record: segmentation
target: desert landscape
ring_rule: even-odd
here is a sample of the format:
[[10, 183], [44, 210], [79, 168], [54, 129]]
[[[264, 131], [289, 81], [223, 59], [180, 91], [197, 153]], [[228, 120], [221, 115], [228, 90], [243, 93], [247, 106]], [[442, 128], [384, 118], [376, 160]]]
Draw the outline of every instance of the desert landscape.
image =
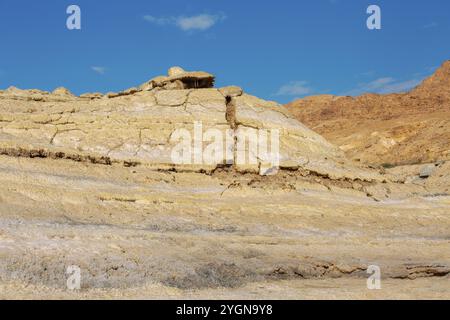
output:
[[[246, 89], [234, 86], [214, 88], [215, 76], [206, 72], [189, 72], [178, 67], [139, 86], [116, 93], [90, 93], [77, 96], [62, 87], [51, 92], [10, 88], [0, 93], [0, 299], [366, 299], [450, 299], [450, 60], [428, 79], [409, 93], [382, 95], [369, 94], [358, 97], [319, 96], [302, 98], [285, 106], [244, 93]], [[233, 133], [231, 156], [215, 157], [213, 162], [174, 163], [172, 155], [177, 143], [172, 134], [181, 128], [193, 133], [198, 121], [206, 129]], [[237, 151], [250, 152], [251, 136], [248, 144], [235, 134], [243, 130], [279, 132], [279, 162], [276, 167], [259, 156], [254, 163], [236, 163]], [[68, 266], [77, 266], [81, 271], [80, 290], [68, 290]], [[370, 290], [367, 285], [369, 266], [378, 266], [381, 273], [381, 288]]]
[[324, 95], [318, 96], [313, 96], [291, 102], [286, 107], [294, 114], [297, 119], [345, 151], [348, 158], [370, 165], [382, 165], [386, 167], [409, 165], [447, 161], [450, 157], [450, 116], [450, 61], [446, 61], [432, 76], [426, 79], [418, 86], [409, 92], [389, 94], [366, 94], [357, 97]]

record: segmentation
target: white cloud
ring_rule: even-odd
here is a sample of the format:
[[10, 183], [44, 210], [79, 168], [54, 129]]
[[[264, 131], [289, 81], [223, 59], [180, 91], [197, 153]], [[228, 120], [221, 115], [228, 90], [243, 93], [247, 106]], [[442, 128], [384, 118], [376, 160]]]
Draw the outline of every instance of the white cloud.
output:
[[103, 74], [101, 75], [105, 74], [107, 69], [104, 67], [96, 66], [92, 66], [91, 69], [95, 72], [99, 74]]
[[173, 18], [157, 17], [156, 17], [149, 15], [145, 15], [144, 18], [144, 20], [148, 21], [148, 22], [156, 24], [162, 26], [169, 24], [174, 23], [174, 22]]
[[385, 94], [408, 91], [420, 84], [422, 80], [416, 78], [403, 81], [398, 81], [391, 77], [384, 77], [365, 83], [360, 84], [355, 88], [343, 94], [353, 96], [360, 95], [366, 93], [374, 93]]
[[388, 93], [403, 92], [408, 91], [414, 88], [419, 85], [422, 81], [423, 80], [415, 79], [405, 81], [392, 83], [386, 86], [380, 90], [380, 93]]
[[194, 30], [206, 30], [213, 26], [218, 20], [219, 22], [220, 17], [204, 14], [202, 15], [195, 16], [189, 17], [182, 17], [177, 20], [177, 24], [181, 29], [185, 31]]
[[364, 89], [370, 91], [376, 91], [385, 88], [395, 82], [395, 79], [390, 77], [383, 77], [385, 78], [380, 78], [370, 82], [364, 85]]
[[357, 77], [369, 77], [374, 75], [376, 73], [373, 71], [366, 71], [368, 72], [363, 72], [357, 75]]
[[423, 29], [426, 29], [438, 27], [438, 23], [434, 22], [432, 22], [423, 26]]
[[222, 14], [218, 15], [200, 14], [201, 15], [189, 16], [156, 17], [149, 15], [145, 15], [144, 18], [145, 21], [161, 26], [172, 25], [177, 27], [184, 31], [204, 31], [212, 27], [216, 24], [226, 19], [226, 16]]
[[307, 86], [308, 82], [304, 81], [293, 81], [280, 87], [280, 88], [275, 95], [278, 96], [302, 96], [307, 94], [312, 93], [313, 90], [309, 87]]

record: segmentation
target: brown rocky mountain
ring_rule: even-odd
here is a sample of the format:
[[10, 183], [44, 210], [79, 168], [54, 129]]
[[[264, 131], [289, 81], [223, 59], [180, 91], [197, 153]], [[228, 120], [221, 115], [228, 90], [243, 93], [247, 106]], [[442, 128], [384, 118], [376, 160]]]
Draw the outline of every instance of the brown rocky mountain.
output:
[[[166, 76], [156, 77], [140, 86], [116, 93], [74, 95], [62, 87], [51, 92], [11, 88], [0, 92], [0, 299], [21, 298], [41, 299], [124, 298], [144, 299], [177, 298], [267, 299], [342, 298], [394, 298], [449, 299], [450, 253], [450, 163], [385, 170], [370, 168], [348, 160], [342, 151], [295, 119], [283, 106], [257, 98], [234, 86], [214, 88], [214, 76], [203, 72], [186, 72], [179, 68], [171, 68]], [[172, 157], [180, 142], [175, 137], [178, 131], [189, 137], [197, 137], [196, 123], [201, 123], [200, 138], [205, 144], [187, 141], [188, 150], [195, 150], [194, 161], [180, 164]], [[228, 151], [209, 161], [195, 161], [195, 153], [205, 156], [210, 148], [208, 132], [229, 140]], [[280, 134], [269, 150], [279, 155], [279, 167], [260, 154], [259, 149], [268, 145], [260, 138], [273, 129]], [[382, 290], [367, 290], [368, 267], [377, 265], [382, 273]], [[71, 266], [80, 269], [79, 290], [72, 290], [68, 283]], [[239, 162], [240, 151], [250, 158], [254, 150], [246, 140], [259, 142], [256, 160]], [[247, 139], [239, 133], [247, 131], [251, 134]]]
[[433, 162], [450, 159], [450, 61], [446, 61], [435, 73], [410, 92], [384, 95], [376, 94], [366, 94], [357, 97], [325, 95], [308, 97], [288, 104], [287, 108], [294, 114], [297, 119], [344, 150], [349, 158], [368, 164], [389, 166], [395, 165]]

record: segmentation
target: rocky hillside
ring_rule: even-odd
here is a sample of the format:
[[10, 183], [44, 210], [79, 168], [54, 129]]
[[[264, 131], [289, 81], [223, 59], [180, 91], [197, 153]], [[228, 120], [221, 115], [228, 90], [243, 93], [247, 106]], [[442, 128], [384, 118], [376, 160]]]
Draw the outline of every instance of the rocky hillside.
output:
[[[74, 95], [62, 88], [49, 92], [11, 88], [0, 93], [0, 298], [222, 298], [226, 299], [377, 298], [449, 298], [450, 253], [449, 234], [450, 227], [449, 162], [426, 168], [416, 167], [395, 171], [375, 170], [347, 160], [342, 151], [295, 119], [284, 107], [247, 94], [237, 87], [213, 88], [214, 76], [204, 72], [188, 72], [173, 67], [167, 76], [157, 77], [142, 85], [119, 93]], [[196, 122], [207, 132], [232, 137], [228, 150], [211, 162], [197, 161], [194, 154], [205, 154], [210, 144], [187, 143], [195, 161], [191, 163], [174, 163], [175, 133], [182, 128], [187, 136], [196, 136]], [[279, 165], [275, 165], [259, 153], [261, 131], [279, 130]], [[380, 266], [383, 290], [367, 290], [367, 268], [371, 265]], [[80, 269], [80, 290], [70, 291], [67, 285], [69, 265]], [[239, 151], [254, 156], [255, 162], [239, 163]], [[248, 137], [248, 144], [242, 144], [240, 132], [246, 129], [258, 135]], [[257, 141], [257, 156], [249, 145]], [[212, 137], [202, 136], [205, 143]]]
[[286, 106], [295, 116], [299, 120], [341, 148], [352, 159], [366, 164], [390, 166], [396, 165], [434, 162], [450, 159], [450, 61], [446, 61], [434, 74], [413, 90], [407, 93], [382, 95], [376, 94], [366, 94], [356, 97], [326, 95], [309, 97], [292, 102]]
[[[271, 163], [255, 155], [255, 162], [238, 163], [234, 162], [240, 147], [248, 155], [250, 146], [249, 139], [255, 142], [253, 137], [238, 134], [247, 130], [257, 138], [259, 129], [269, 131], [273, 129], [279, 130], [279, 164], [281, 168], [292, 170], [304, 169], [331, 176], [372, 179], [373, 175], [354, 166], [343, 165], [346, 160], [342, 152], [319, 135], [295, 120], [285, 108], [274, 102], [269, 102], [247, 94], [237, 87], [211, 88], [213, 80], [200, 87], [191, 87], [191, 77], [203, 79], [204, 73], [195, 72], [180, 76], [158, 77], [139, 87], [105, 95], [87, 94], [77, 97], [62, 87], [51, 93], [37, 90], [22, 90], [12, 87], [0, 93], [0, 154], [24, 157], [58, 158], [105, 164], [117, 163], [131, 166], [143, 165], [162, 170], [183, 170], [199, 172], [210, 172], [223, 167], [231, 167], [237, 171], [258, 173]], [[192, 153], [190, 164], [173, 163], [172, 152], [180, 141], [173, 138], [176, 130], [185, 129], [194, 138], [195, 123], [201, 123], [202, 134], [212, 128], [220, 131], [224, 139], [229, 133], [238, 135], [229, 147], [224, 141], [223, 146], [233, 150], [229, 153], [223, 152], [221, 157], [206, 161], [195, 161]], [[182, 81], [184, 76], [189, 80], [185, 88]], [[202, 145], [203, 150], [209, 145], [205, 141]]]

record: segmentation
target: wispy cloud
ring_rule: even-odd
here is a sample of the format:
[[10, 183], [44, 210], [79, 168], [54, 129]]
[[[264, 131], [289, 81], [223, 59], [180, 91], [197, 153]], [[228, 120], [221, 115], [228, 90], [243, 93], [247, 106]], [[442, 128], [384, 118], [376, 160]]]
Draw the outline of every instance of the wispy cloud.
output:
[[353, 96], [360, 95], [366, 93], [374, 93], [385, 94], [408, 91], [412, 89], [421, 83], [423, 79], [415, 78], [403, 81], [398, 81], [391, 77], [384, 77], [365, 83], [361, 83], [355, 88], [343, 94]]
[[170, 25], [175, 26], [184, 31], [204, 31], [209, 29], [219, 22], [224, 21], [227, 17], [223, 14], [212, 15], [210, 14], [198, 14], [200, 15], [188, 16], [179, 16], [161, 17], [157, 17], [149, 15], [144, 15], [144, 20], [159, 26], [165, 26]]
[[313, 92], [312, 88], [309, 87], [307, 81], [293, 81], [291, 82], [286, 84], [280, 87], [276, 94], [274, 95], [279, 96], [301, 96], [312, 93]]
[[434, 22], [430, 22], [432, 23], [427, 24], [422, 27], [424, 29], [428, 29], [438, 27], [438, 23]]
[[224, 19], [225, 17], [221, 16], [217, 16], [204, 14], [202, 15], [195, 16], [189, 17], [182, 17], [177, 20], [177, 26], [181, 28], [181, 29], [185, 31], [194, 30], [206, 30], [210, 28], [219, 21]]
[[380, 89], [380, 93], [388, 93], [403, 92], [408, 91], [414, 88], [419, 85], [422, 81], [423, 80], [417, 79], [412, 79], [404, 81], [391, 83]]
[[91, 69], [92, 70], [97, 73], [102, 75], [106, 73], [107, 69], [105, 67], [97, 66], [92, 66]]
[[369, 77], [375, 75], [375, 71], [367, 71], [356, 75], [356, 77]]
[[155, 17], [150, 15], [146, 15], [142, 18], [148, 22], [158, 25], [162, 26], [175, 23], [175, 18], [171, 17], [167, 18], [168, 17]]

